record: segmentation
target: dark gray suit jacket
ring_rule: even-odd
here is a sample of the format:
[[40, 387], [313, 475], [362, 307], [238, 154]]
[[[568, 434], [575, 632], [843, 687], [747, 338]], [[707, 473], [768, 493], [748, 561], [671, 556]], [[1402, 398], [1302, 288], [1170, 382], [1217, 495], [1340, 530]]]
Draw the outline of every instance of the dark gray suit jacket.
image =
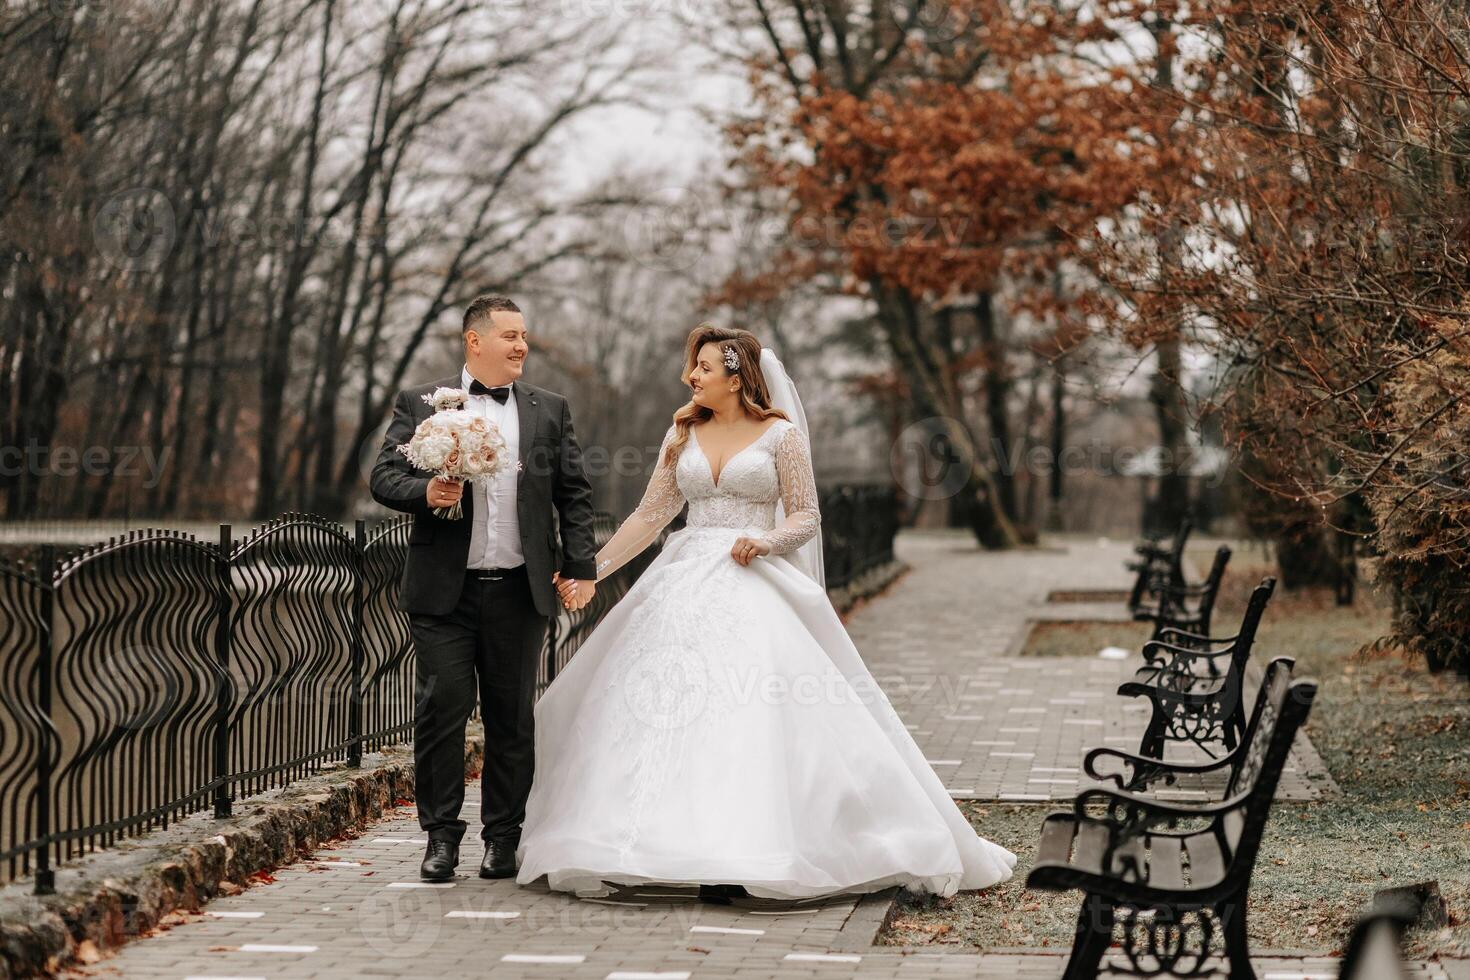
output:
[[[554, 570], [571, 579], [595, 579], [596, 547], [593, 526], [592, 490], [583, 470], [582, 453], [574, 433], [566, 398], [518, 379], [512, 383], [519, 415], [520, 459], [517, 506], [522, 549], [537, 612], [551, 618], [561, 608], [551, 577]], [[416, 469], [396, 447], [408, 442], [418, 425], [435, 410], [420, 397], [440, 387], [461, 387], [461, 378], [456, 376], [401, 391], [370, 479], [372, 498], [388, 508], [415, 515], [397, 608], [408, 613], [448, 614], [459, 601], [468, 560], [474, 501], [472, 488], [467, 485], [462, 500], [464, 515], [456, 521], [434, 516], [425, 495], [432, 472]], [[553, 522], [553, 510], [559, 516], [561, 546]]]

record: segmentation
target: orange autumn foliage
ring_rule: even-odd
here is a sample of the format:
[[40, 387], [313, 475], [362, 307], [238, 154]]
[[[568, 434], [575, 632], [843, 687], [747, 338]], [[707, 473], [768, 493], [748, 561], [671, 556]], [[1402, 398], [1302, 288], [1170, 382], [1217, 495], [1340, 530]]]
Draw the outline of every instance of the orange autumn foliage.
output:
[[1060, 9], [1015, 11], [1004, 3], [961, 2], [951, 6], [971, 29], [954, 46], [912, 47], [902, 70], [883, 85], [859, 94], [816, 74], [806, 95], [793, 102], [778, 84], [781, 67], [771, 59], [753, 61], [752, 80], [767, 112], [729, 128], [743, 165], [753, 181], [785, 192], [790, 203], [788, 245], [764, 273], [727, 284], [723, 300], [775, 294], [806, 277], [833, 275], [851, 292], [864, 293], [875, 283], [932, 298], [997, 290], [1003, 283], [1015, 291], [1014, 307], [1045, 313], [1070, 294], [1055, 289], [1054, 274], [1067, 262], [1086, 263], [1096, 227], [1178, 170], [1178, 156], [1157, 130], [1162, 111], [1159, 99], [1125, 67], [1099, 69], [1076, 54], [1085, 47], [1114, 39], [1109, 26]]

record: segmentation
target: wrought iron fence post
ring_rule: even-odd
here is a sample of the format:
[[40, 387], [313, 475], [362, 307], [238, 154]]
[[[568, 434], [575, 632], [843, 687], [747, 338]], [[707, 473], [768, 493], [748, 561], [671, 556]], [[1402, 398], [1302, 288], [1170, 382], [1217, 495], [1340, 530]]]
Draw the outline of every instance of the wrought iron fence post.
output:
[[356, 565], [353, 570], [354, 586], [350, 655], [351, 661], [351, 685], [348, 709], [348, 733], [350, 741], [348, 756], [348, 765], [355, 768], [360, 767], [362, 760], [363, 702], [362, 680], [364, 653], [364, 605], [366, 550], [366, 520], [358, 519], [355, 526]]
[[54, 675], [53, 620], [56, 561], [56, 547], [45, 543], [40, 550], [38, 573], [42, 586], [40, 591], [41, 617], [38, 690], [39, 700], [38, 708], [42, 717], [40, 747], [36, 760], [37, 823], [35, 836], [42, 844], [36, 851], [35, 895], [55, 894], [55, 873], [50, 861], [52, 827], [51, 788], [53, 745], [52, 738], [52, 680]]
[[220, 524], [218, 565], [219, 591], [216, 633], [216, 653], [220, 676], [217, 687], [214, 723], [214, 817], [224, 818], [232, 815], [229, 776], [229, 753], [231, 690], [231, 650], [232, 580], [231, 571], [232, 525]]

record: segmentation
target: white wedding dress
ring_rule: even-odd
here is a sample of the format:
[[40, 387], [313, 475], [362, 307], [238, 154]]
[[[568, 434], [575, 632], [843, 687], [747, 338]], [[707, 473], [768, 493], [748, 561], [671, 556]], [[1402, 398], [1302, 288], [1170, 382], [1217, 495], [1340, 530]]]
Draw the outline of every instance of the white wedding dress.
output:
[[[661, 459], [639, 506], [598, 554], [601, 580], [648, 546], [689, 500], [688, 526], [668, 536], [661, 552], [592, 634], [535, 705], [536, 768], [517, 854], [519, 884], [546, 877], [551, 888], [593, 898], [613, 892], [606, 883], [740, 883], [752, 896], [790, 899], [877, 890], [894, 885], [941, 895], [989, 886], [1011, 877], [1017, 856], [975, 834], [865, 666], [821, 586], [784, 557], [818, 532], [817, 495], [805, 433], [792, 422], [777, 418], [755, 441], [728, 460], [717, 483], [693, 431], [673, 467]], [[742, 567], [730, 554], [734, 541], [745, 534], [770, 541], [773, 552]], [[777, 500], [787, 516], [776, 526]]]

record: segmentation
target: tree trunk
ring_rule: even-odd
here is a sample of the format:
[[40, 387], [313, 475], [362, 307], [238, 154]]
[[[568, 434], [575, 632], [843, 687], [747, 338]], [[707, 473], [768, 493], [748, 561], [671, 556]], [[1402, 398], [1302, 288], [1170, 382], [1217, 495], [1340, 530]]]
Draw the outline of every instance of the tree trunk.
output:
[[1066, 426], [1065, 403], [1065, 370], [1057, 360], [1052, 366], [1051, 389], [1051, 423], [1050, 444], [1051, 466], [1048, 484], [1048, 510], [1046, 518], [1046, 529], [1053, 531], [1062, 531], [1065, 524], [1062, 510], [1065, 487], [1065, 475], [1063, 465], [1063, 455], [1065, 451]]
[[997, 322], [992, 293], [982, 293], [976, 302], [975, 315], [980, 339], [985, 375], [985, 407], [994, 456], [998, 463], [994, 480], [1000, 506], [1006, 518], [1013, 523], [1017, 518], [1016, 475], [1013, 469], [1012, 453], [1014, 440], [1009, 419], [1008, 403], [1013, 383], [1010, 377], [1008, 360]]
[[1173, 530], [1190, 511], [1188, 418], [1179, 376], [1181, 369], [1180, 344], [1176, 337], [1160, 343], [1155, 350], [1158, 361], [1152, 380], [1149, 397], [1154, 406], [1160, 434], [1161, 468], [1158, 494], [1148, 523], [1156, 529]]
[[1020, 544], [1020, 537], [1000, 503], [998, 489], [972, 432], [966, 422], [961, 394], [942, 369], [942, 352], [925, 343], [920, 331], [918, 302], [912, 295], [874, 280], [870, 285], [879, 307], [878, 321], [908, 385], [917, 411], [922, 418], [932, 419], [967, 471], [965, 481], [958, 492], [966, 519], [979, 544], [986, 549], [1007, 549]]

